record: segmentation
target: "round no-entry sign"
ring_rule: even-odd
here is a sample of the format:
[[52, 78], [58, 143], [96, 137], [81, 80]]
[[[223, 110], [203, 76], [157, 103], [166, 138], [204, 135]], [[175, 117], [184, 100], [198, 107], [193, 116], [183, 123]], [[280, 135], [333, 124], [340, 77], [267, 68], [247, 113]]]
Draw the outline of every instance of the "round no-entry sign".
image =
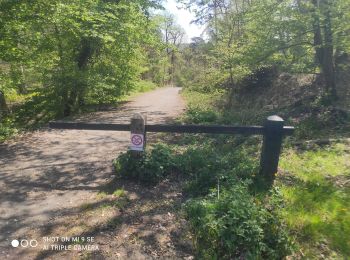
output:
[[133, 134], [135, 133], [131, 134], [131, 142], [130, 149], [136, 151], [143, 151], [144, 147], [144, 135], [142, 134]]
[[131, 139], [132, 144], [138, 146], [142, 144], [143, 142], [143, 137], [142, 135], [134, 134]]

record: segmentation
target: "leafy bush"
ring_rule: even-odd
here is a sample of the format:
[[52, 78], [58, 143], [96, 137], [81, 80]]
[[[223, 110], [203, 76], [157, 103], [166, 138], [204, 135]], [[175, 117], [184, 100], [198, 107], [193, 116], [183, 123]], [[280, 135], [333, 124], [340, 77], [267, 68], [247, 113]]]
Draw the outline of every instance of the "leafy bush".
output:
[[[250, 194], [248, 187], [254, 188], [252, 181], [257, 170], [258, 164], [258, 143], [259, 139], [251, 137], [216, 135], [185, 135], [181, 147], [175, 146], [156, 145], [152, 150], [145, 152], [140, 159], [135, 162], [130, 153], [122, 154], [115, 163], [117, 171], [122, 177], [139, 181], [146, 184], [155, 184], [168, 176], [175, 170], [183, 175], [185, 182], [184, 189], [189, 199], [184, 208], [187, 217], [193, 233], [194, 243], [199, 259], [231, 259], [235, 258], [250, 259], [279, 259], [289, 254], [292, 248], [285, 227], [281, 222], [277, 213], [283, 205], [277, 195]], [[201, 94], [189, 97], [196, 102], [186, 113], [185, 120], [192, 123], [209, 123], [220, 122], [220, 111], [208, 109], [208, 103], [214, 102]]]
[[0, 142], [3, 141], [9, 137], [17, 133], [18, 131], [13, 124], [13, 123], [10, 119], [6, 118], [1, 121], [0, 122]]
[[248, 155], [248, 151], [241, 149], [233, 149], [232, 145], [227, 145], [228, 147], [221, 145], [215, 148], [216, 144], [204, 144], [200, 147], [193, 146], [187, 149], [181, 156], [180, 162], [178, 166], [180, 170], [188, 180], [184, 190], [190, 195], [193, 196], [207, 195], [210, 190], [218, 185], [225, 186], [230, 186], [231, 184], [243, 179], [248, 179], [252, 178], [257, 166], [257, 160]]
[[135, 92], [144, 92], [152, 90], [158, 87], [157, 86], [155, 83], [154, 83], [150, 81], [143, 80], [136, 82], [134, 91]]
[[174, 156], [172, 155], [172, 151], [167, 145], [158, 144], [154, 146], [152, 150], [145, 152], [136, 160], [135, 159], [130, 151], [127, 152], [121, 155], [114, 161], [114, 165], [117, 172], [121, 177], [126, 179], [139, 181], [147, 185], [153, 185], [164, 179], [167, 175], [171, 173], [174, 166]]
[[191, 200], [185, 205], [185, 210], [194, 234], [195, 247], [198, 253], [199, 259], [279, 259], [289, 254], [292, 248], [286, 231], [283, 224], [279, 220], [275, 212], [275, 206], [280, 204], [275, 195], [271, 196], [268, 203], [264, 202], [265, 205], [248, 193], [247, 183], [238, 182], [229, 189], [224, 190], [218, 195], [217, 190], [213, 190], [211, 194], [202, 199]]
[[188, 105], [186, 112], [182, 120], [188, 123], [212, 123], [216, 122], [219, 118], [219, 111], [215, 108], [214, 104], [221, 102], [222, 94], [218, 91], [207, 94], [196, 92], [189, 91], [187, 88], [182, 93], [186, 100]]
[[217, 119], [217, 114], [215, 111], [209, 110], [200, 110], [196, 108], [189, 107], [186, 114], [186, 121], [189, 122], [197, 124], [200, 123], [211, 123], [216, 121]]
[[[194, 243], [199, 259], [281, 259], [290, 253], [293, 249], [287, 232], [277, 213], [283, 205], [277, 193], [266, 197], [265, 193], [249, 194], [249, 188], [252, 193], [258, 191], [252, 181], [258, 171], [259, 150], [260, 138], [237, 136], [233, 137], [225, 136], [217, 136], [213, 137], [209, 135], [205, 138], [196, 137], [199, 141], [194, 141], [181, 155], [181, 162], [177, 165], [187, 179], [185, 190], [192, 198], [186, 203], [184, 208], [191, 227], [194, 239]], [[240, 112], [224, 114], [217, 106], [218, 97], [213, 100], [200, 93], [191, 93], [187, 91], [185, 95], [190, 104], [185, 117], [185, 121], [196, 123], [254, 124], [258, 121], [262, 123], [266, 116], [260, 111], [253, 116], [250, 111], [245, 115]]]
[[344, 133], [348, 133], [350, 129], [350, 118], [349, 114], [344, 111], [335, 108], [329, 107], [319, 107], [313, 108], [312, 113], [305, 116], [299, 123], [296, 128], [295, 138], [300, 139], [313, 139], [316, 135], [318, 138], [323, 137], [329, 138], [328, 137], [330, 134], [337, 135]]

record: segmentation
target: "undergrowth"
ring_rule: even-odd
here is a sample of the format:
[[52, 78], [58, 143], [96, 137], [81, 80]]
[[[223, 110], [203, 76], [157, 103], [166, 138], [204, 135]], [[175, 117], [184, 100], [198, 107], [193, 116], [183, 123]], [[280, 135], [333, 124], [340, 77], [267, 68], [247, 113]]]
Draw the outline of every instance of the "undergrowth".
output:
[[[173, 145], [156, 145], [141, 158], [139, 165], [130, 160], [130, 154], [123, 155], [116, 161], [117, 171], [121, 176], [154, 185], [173, 174], [180, 176], [184, 181], [183, 190], [186, 200], [183, 209], [192, 231], [193, 243], [198, 259], [279, 259], [289, 256], [297, 258], [328, 258], [347, 259], [350, 255], [350, 242], [345, 238], [350, 237], [349, 172], [349, 144], [315, 148], [307, 151], [294, 146], [294, 141], [309, 139], [308, 129], [317, 128], [314, 124], [307, 126], [307, 119], [297, 123], [288, 117], [286, 112], [281, 110], [279, 114], [286, 118], [286, 122], [297, 127], [294, 137], [284, 140], [284, 151], [281, 156], [280, 169], [273, 190], [269, 192], [258, 190], [254, 181], [257, 175], [262, 139], [257, 137], [217, 135], [185, 135]], [[180, 118], [181, 122], [200, 124], [260, 125], [271, 112], [249, 108], [234, 111], [225, 108], [222, 92], [207, 94], [184, 90], [183, 94], [188, 102], [188, 111]], [[328, 111], [322, 108], [325, 114], [317, 119], [327, 126]]]
[[257, 160], [255, 144], [241, 143], [237, 149], [238, 141], [226, 136], [216, 139], [207, 137], [206, 141], [199, 138], [187, 138], [188, 143], [184, 145], [172, 145], [156, 144], [141, 156], [136, 158], [129, 152], [122, 155], [115, 161], [116, 172], [120, 177], [139, 182], [145, 185], [154, 185], [168, 177], [175, 174], [184, 181], [183, 192], [187, 200], [184, 206], [184, 212], [189, 222], [192, 231], [194, 244], [199, 259], [230, 259], [234, 258], [255, 259], [279, 259], [291, 253], [294, 246], [288, 235], [288, 231], [278, 215], [278, 211], [281, 207], [277, 194], [262, 194], [256, 195], [252, 181], [257, 171]]
[[280, 259], [292, 252], [292, 244], [289, 240], [288, 232], [278, 216], [275, 210], [281, 207], [280, 201], [277, 193], [266, 197], [262, 201], [253, 196], [249, 191], [247, 183], [239, 181], [220, 192], [215, 189], [205, 197], [187, 202], [185, 208], [187, 216], [194, 234], [195, 247], [197, 250], [199, 259]]
[[[155, 185], [170, 176], [174, 175], [184, 180], [183, 193], [187, 201], [183, 208], [185, 215], [189, 222], [198, 259], [230, 259], [234, 258], [257, 259], [279, 259], [293, 252], [293, 244], [285, 225], [279, 216], [280, 207], [278, 194], [264, 193], [257, 194], [253, 181], [258, 171], [259, 154], [261, 138], [254, 137], [219, 135], [186, 135], [174, 145], [157, 144], [149, 148], [137, 159], [129, 152], [121, 155], [114, 163], [118, 176], [148, 185]], [[208, 95], [200, 94], [194, 96], [190, 93], [184, 93], [190, 99], [189, 108], [181, 120], [188, 123], [216, 123], [221, 121], [220, 109], [210, 111], [220, 101], [220, 94], [216, 93], [214, 101]]]

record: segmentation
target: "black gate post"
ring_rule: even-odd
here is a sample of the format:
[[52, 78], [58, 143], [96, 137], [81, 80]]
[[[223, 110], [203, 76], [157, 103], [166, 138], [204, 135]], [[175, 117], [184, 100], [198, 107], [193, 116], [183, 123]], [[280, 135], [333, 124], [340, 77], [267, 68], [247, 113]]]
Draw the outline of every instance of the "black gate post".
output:
[[260, 178], [266, 188], [271, 187], [273, 183], [275, 178], [275, 174], [276, 174], [278, 170], [278, 166], [279, 158], [281, 150], [283, 135], [284, 120], [280, 117], [276, 115], [268, 117], [264, 125], [264, 132], [262, 150], [261, 154], [259, 178]]

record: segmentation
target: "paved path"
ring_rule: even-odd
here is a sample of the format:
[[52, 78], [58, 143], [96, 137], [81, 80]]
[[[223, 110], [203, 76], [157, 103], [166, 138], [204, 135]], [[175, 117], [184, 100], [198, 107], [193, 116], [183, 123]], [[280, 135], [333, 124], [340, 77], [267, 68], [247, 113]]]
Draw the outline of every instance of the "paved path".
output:
[[[129, 144], [129, 133], [125, 132], [62, 130], [43, 129], [32, 133], [29, 133], [0, 145], [0, 258], [13, 256], [13, 248], [8, 246], [12, 239], [24, 237], [33, 229], [43, 227], [58, 215], [64, 215], [64, 212], [83, 204], [95, 197], [99, 187], [111, 178], [112, 172], [111, 162], [121, 152], [126, 150]], [[184, 103], [179, 94], [179, 88], [168, 87], [159, 89], [137, 96], [121, 107], [111, 111], [97, 112], [80, 117], [75, 121], [112, 123], [117, 122], [129, 122], [130, 116], [136, 112], [147, 112], [148, 124], [164, 122], [179, 115], [184, 110]]]

